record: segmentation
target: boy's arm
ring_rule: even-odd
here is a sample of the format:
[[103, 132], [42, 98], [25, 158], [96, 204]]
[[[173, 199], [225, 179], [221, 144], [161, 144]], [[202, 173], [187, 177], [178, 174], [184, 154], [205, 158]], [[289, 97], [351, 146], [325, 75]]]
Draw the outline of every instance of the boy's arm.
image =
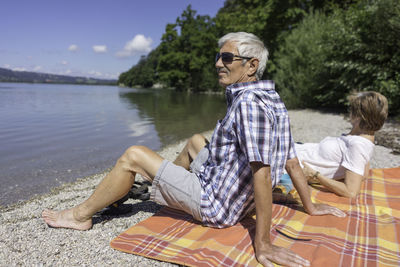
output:
[[272, 189], [270, 171], [270, 167], [259, 162], [252, 162], [250, 163], [253, 175], [255, 206], [256, 204], [256, 230], [254, 243], [254, 247], [257, 260], [264, 266], [272, 266], [271, 261], [285, 266], [298, 265], [309, 266], [309, 262], [288, 249], [272, 245], [270, 241], [271, 216], [272, 212]]
[[286, 169], [293, 182], [294, 186], [299, 194], [304, 207], [307, 212], [311, 215], [325, 215], [330, 214], [339, 217], [345, 217], [346, 215], [344, 212], [337, 208], [324, 204], [316, 204], [312, 203], [308, 185], [306, 179], [298, 161], [297, 157], [287, 160], [286, 165]]

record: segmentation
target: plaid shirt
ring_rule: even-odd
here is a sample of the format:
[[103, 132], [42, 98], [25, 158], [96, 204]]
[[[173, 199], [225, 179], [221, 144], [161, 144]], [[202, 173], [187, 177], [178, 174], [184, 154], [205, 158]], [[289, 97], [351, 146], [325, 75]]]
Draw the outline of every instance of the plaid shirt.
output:
[[202, 187], [201, 198], [201, 209], [204, 225], [220, 228], [231, 226], [237, 223], [250, 211], [255, 207], [254, 199], [253, 178], [250, 162], [262, 162], [271, 167], [271, 178], [273, 187], [278, 183], [286, 164], [286, 160], [296, 156], [293, 139], [291, 134], [287, 110], [275, 90], [273, 81], [258, 81], [230, 85], [226, 88], [227, 112], [223, 120], [218, 121], [208, 148], [210, 152], [208, 159], [203, 165], [200, 170], [199, 176]]

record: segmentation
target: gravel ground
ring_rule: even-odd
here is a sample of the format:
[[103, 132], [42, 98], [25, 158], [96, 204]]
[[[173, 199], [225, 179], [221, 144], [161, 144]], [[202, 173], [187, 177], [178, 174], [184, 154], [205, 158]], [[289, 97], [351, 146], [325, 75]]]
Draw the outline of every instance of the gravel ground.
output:
[[[66, 229], [55, 229], [47, 227], [40, 217], [44, 208], [62, 209], [69, 208], [86, 199], [106, 173], [104, 173], [81, 179], [74, 183], [65, 185], [54, 190], [49, 194], [36, 197], [28, 201], [1, 209], [0, 217], [0, 266], [126, 266], [176, 266], [176, 265], [157, 261], [121, 252], [113, 249], [109, 246], [109, 242], [120, 233], [129, 227], [153, 215], [161, 207], [149, 201], [143, 202], [133, 199], [125, 203], [132, 210], [125, 215], [115, 216], [95, 215], [93, 228], [87, 231], [77, 231]], [[289, 112], [291, 119], [293, 133], [295, 141], [308, 142], [318, 142], [326, 136], [337, 136], [350, 130], [350, 124], [340, 115], [319, 112], [308, 110], [294, 110]], [[400, 155], [391, 153], [392, 149], [377, 145], [371, 165], [374, 168], [383, 168], [400, 166]], [[186, 142], [183, 141], [163, 149], [160, 154], [172, 161]], [[204, 133], [209, 138], [212, 131]]]

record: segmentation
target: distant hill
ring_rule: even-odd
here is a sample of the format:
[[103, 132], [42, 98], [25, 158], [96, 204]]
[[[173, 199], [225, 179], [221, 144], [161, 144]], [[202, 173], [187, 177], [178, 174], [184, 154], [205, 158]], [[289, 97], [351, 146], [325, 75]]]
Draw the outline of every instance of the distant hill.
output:
[[14, 71], [9, 69], [0, 68], [0, 82], [15, 82], [38, 83], [55, 83], [78, 84], [94, 84], [109, 85], [113, 85], [117, 84], [117, 80], [96, 79], [92, 78], [84, 77], [76, 77], [63, 75], [59, 75], [43, 73], [23, 71]]

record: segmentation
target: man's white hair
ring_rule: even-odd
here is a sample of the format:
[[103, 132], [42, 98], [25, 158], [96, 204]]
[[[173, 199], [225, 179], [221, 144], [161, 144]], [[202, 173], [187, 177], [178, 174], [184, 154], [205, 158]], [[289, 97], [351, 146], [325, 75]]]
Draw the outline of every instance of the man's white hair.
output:
[[266, 67], [266, 62], [267, 64], [269, 54], [267, 49], [262, 41], [258, 37], [251, 33], [243, 32], [236, 32], [232, 33], [228, 33], [219, 39], [218, 43], [219, 49], [227, 42], [235, 42], [240, 56], [251, 57], [257, 58], [259, 60], [259, 64], [258, 68], [256, 72], [256, 79], [259, 80], [261, 79]]

